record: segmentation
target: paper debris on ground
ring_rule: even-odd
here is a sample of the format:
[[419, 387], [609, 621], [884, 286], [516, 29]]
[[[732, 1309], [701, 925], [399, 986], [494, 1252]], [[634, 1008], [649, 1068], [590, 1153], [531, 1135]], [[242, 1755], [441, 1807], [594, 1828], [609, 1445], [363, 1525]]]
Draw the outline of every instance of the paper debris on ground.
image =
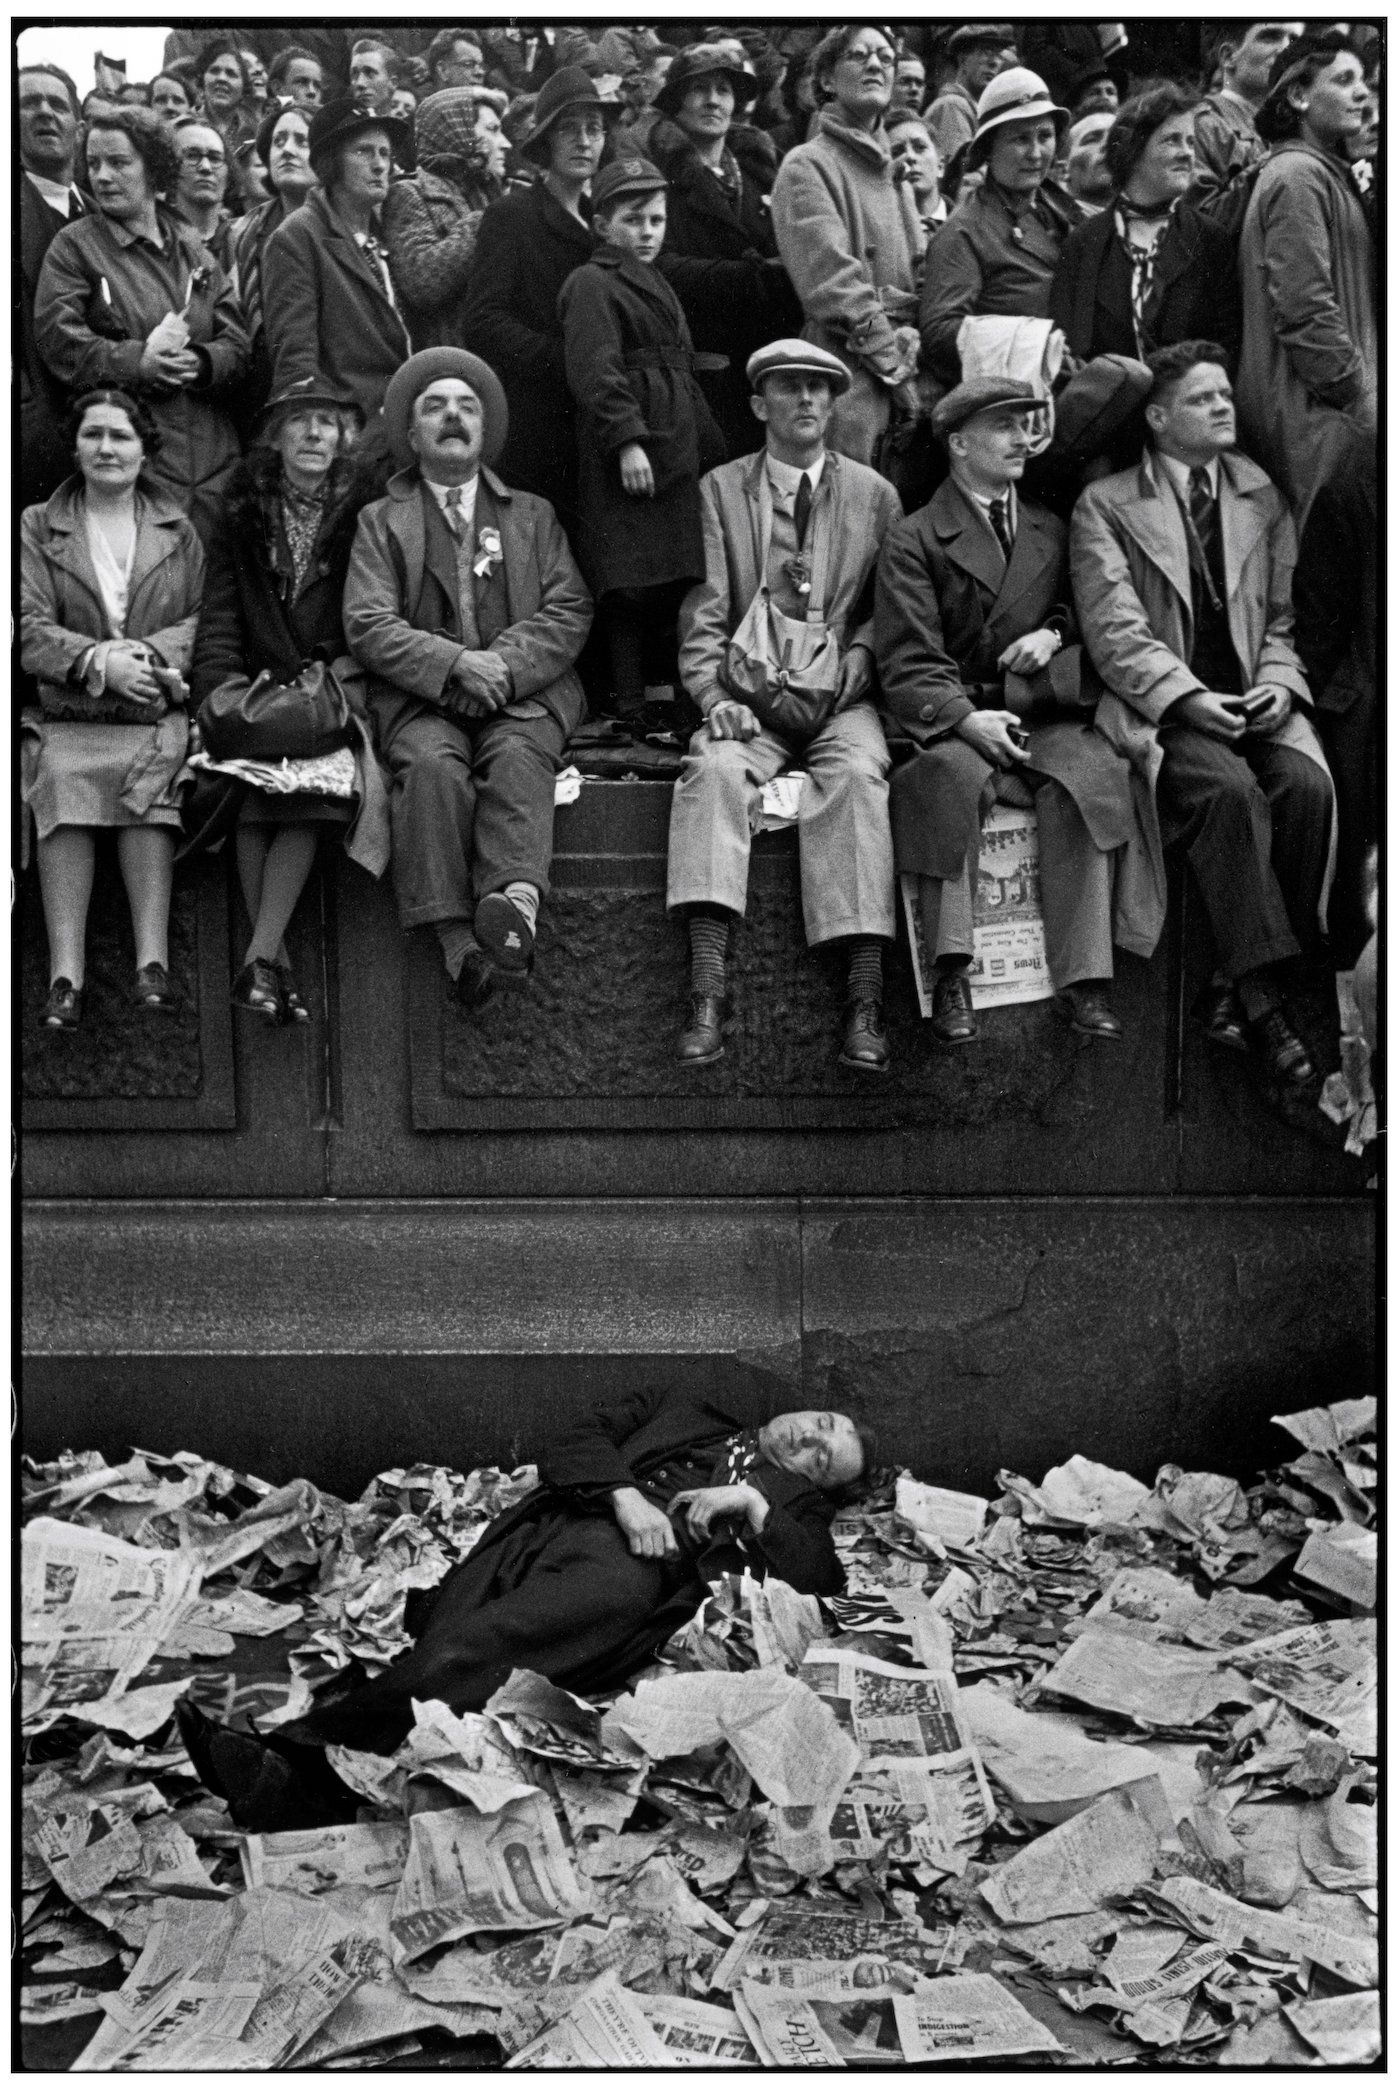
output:
[[1286, 2017], [1326, 2065], [1333, 2067], [1365, 2067], [1377, 2061], [1381, 2053], [1379, 1993], [1374, 1990], [1285, 2005]]

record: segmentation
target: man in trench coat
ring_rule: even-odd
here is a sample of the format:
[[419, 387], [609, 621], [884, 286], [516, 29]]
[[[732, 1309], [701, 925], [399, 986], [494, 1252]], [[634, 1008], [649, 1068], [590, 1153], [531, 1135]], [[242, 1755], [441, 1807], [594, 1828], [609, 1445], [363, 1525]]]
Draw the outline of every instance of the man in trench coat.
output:
[[531, 971], [538, 907], [547, 887], [553, 835], [554, 778], [565, 741], [584, 713], [584, 697], [574, 666], [591, 624], [591, 600], [552, 508], [543, 499], [509, 489], [489, 467], [506, 440], [507, 412], [503, 390], [490, 366], [461, 349], [440, 347], [419, 352], [394, 375], [384, 402], [385, 433], [400, 469], [383, 498], [361, 514], [346, 583], [343, 620], [350, 650], [370, 674], [369, 701], [392, 784], [393, 873], [402, 926], [435, 928], [457, 1000], [466, 1009], [487, 1002], [501, 977], [522, 979]]
[[1315, 941], [1334, 852], [1332, 783], [1309, 715], [1311, 697], [1293, 638], [1294, 526], [1284, 497], [1254, 462], [1236, 449], [1233, 399], [1222, 349], [1198, 340], [1162, 349], [1147, 359], [1155, 380], [1145, 408], [1152, 441], [1138, 466], [1094, 483], [1078, 500], [1071, 527], [1071, 575], [1083, 636], [1109, 692], [1098, 705], [1099, 728], [1131, 763], [1152, 857], [1155, 895], [1141, 925], [1154, 945], [1166, 913], [1163, 846], [1184, 845], [1211, 921], [1219, 969], [1197, 1013], [1212, 1041], [1237, 1050], [1256, 1049], [1274, 1082], [1302, 1087], [1316, 1078], [1313, 1063], [1286, 1010], [1278, 970]]
[[880, 555], [875, 606], [876, 658], [890, 732], [914, 744], [913, 758], [894, 769], [891, 814], [897, 866], [919, 878], [926, 956], [934, 973], [932, 1027], [943, 1043], [960, 1046], [976, 1036], [968, 976], [973, 948], [972, 902], [983, 812], [997, 798], [1036, 807], [1046, 949], [1059, 1012], [1080, 1035], [1119, 1039], [1121, 1027], [1109, 1005], [1118, 855], [1135, 837], [1128, 766], [1096, 731], [1069, 599], [1064, 524], [1017, 494], [1031, 440], [1030, 421], [1043, 407], [1027, 382], [981, 376], [954, 388], [935, 409], [933, 424], [949, 449], [950, 474], [926, 505], [891, 530]]
[[431, 1595], [415, 1645], [370, 1683], [334, 1682], [308, 1714], [278, 1731], [272, 1744], [219, 1728], [182, 1706], [181, 1730], [205, 1782], [228, 1799], [240, 1826], [269, 1829], [353, 1817], [357, 1801], [325, 1766], [319, 1750], [329, 1744], [390, 1753], [413, 1725], [412, 1701], [441, 1700], [455, 1712], [478, 1711], [518, 1666], [580, 1693], [615, 1689], [642, 1667], [703, 1601], [706, 1580], [743, 1568], [779, 1577], [804, 1594], [832, 1597], [844, 1589], [844, 1575], [829, 1532], [839, 1497], [867, 1471], [872, 1439], [847, 1416], [829, 1411], [792, 1411], [752, 1430], [724, 1403], [646, 1391], [593, 1410], [559, 1433], [539, 1461], [539, 1487], [492, 1523], [470, 1554]]

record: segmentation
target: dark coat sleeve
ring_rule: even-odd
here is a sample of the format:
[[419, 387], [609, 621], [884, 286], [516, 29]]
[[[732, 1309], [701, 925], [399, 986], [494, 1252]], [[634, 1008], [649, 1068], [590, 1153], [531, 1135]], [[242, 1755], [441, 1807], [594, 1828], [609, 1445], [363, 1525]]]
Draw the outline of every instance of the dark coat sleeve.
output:
[[635, 1485], [633, 1474], [619, 1448], [657, 1415], [670, 1395], [651, 1389], [596, 1406], [570, 1424], [555, 1439], [537, 1463], [541, 1484], [569, 1493], [604, 1492]]
[[478, 227], [475, 258], [460, 317], [461, 338], [496, 368], [509, 371], [517, 384], [529, 379], [555, 390], [567, 386], [563, 333], [545, 333], [516, 316], [529, 305], [521, 295], [521, 281], [533, 265], [527, 234], [534, 229], [508, 196], [487, 209]]
[[745, 1534], [743, 1548], [750, 1557], [758, 1555], [766, 1569], [804, 1595], [835, 1596], [845, 1589], [845, 1576], [830, 1533], [836, 1506], [831, 1499], [798, 1478], [772, 1469], [758, 1468], [751, 1478], [772, 1505], [761, 1535]]
[[247, 651], [242, 612], [242, 599], [232, 532], [226, 511], [221, 511], [207, 548], [205, 580], [190, 676], [193, 705], [197, 706], [215, 688], [229, 678], [247, 673], [246, 660]]
[[645, 444], [651, 434], [624, 363], [624, 345], [617, 300], [610, 277], [600, 269], [585, 265], [569, 277], [560, 296], [560, 314], [564, 328], [567, 377], [573, 396], [587, 414], [590, 433], [604, 455], [613, 457], [630, 444]]
[[877, 570], [874, 624], [875, 653], [885, 708], [915, 742], [925, 747], [949, 736], [976, 706], [964, 687], [960, 671], [944, 641], [941, 609], [929, 542], [912, 517], [896, 525], [884, 539]]

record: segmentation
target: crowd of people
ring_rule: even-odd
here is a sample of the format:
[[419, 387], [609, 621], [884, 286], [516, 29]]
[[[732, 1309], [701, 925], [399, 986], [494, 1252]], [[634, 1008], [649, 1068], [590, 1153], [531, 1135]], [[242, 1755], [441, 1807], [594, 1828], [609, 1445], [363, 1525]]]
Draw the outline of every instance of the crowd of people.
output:
[[805, 935], [844, 954], [843, 1065], [875, 1077], [890, 1066], [883, 986], [900, 873], [918, 881], [934, 1033], [949, 1047], [973, 1041], [973, 908], [982, 823], [996, 801], [1034, 807], [1054, 1008], [1085, 1039], [1115, 1041], [1114, 950], [1150, 956], [1163, 932], [1167, 853], [1184, 852], [1208, 915], [1214, 971], [1195, 1013], [1213, 1043], [1254, 1055], [1270, 1084], [1305, 1092], [1321, 1074], [1292, 997], [1307, 968], [1354, 969], [1372, 936], [1369, 860], [1376, 836], [1377, 176], [1381, 42], [1373, 24], [1231, 19], [1214, 23], [818, 23], [309, 28], [292, 44], [263, 21], [169, 36], [162, 73], [88, 94], [52, 65], [19, 68], [22, 757], [50, 955], [44, 1026], [72, 1030], [83, 1018], [86, 924], [101, 831], [112, 829], [131, 911], [139, 1004], [174, 1008], [167, 930], [177, 863], [231, 836], [251, 931], [231, 996], [267, 1024], [307, 1021], [284, 939], [327, 827], [370, 875], [391, 874], [403, 927], [435, 932], [450, 996], [470, 1022], [530, 973], [550, 876], [555, 776], [589, 716], [621, 741], [676, 749], [666, 904], [687, 922], [692, 972], [676, 1057], [698, 1068], [724, 1053], [729, 953], [765, 783], [795, 768]]

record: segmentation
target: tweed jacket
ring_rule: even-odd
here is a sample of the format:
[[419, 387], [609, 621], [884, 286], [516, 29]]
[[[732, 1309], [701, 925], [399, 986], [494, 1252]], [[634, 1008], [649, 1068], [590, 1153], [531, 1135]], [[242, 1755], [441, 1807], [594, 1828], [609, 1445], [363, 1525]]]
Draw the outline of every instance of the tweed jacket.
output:
[[[546, 501], [505, 486], [492, 470], [482, 468], [476, 519], [478, 544], [489, 515], [501, 538], [502, 560], [494, 574], [478, 579], [476, 605], [484, 645], [506, 661], [514, 693], [504, 715], [538, 716], [541, 705], [570, 733], [584, 714], [584, 697], [574, 666], [592, 623], [592, 602], [555, 513]], [[456, 600], [457, 572], [432, 573], [437, 538], [425, 528], [423, 485], [416, 471], [403, 471], [391, 478], [387, 495], [361, 511], [345, 586], [344, 627], [350, 650], [370, 674], [370, 697], [412, 695], [454, 715], [455, 697], [450, 673], [464, 647], [444, 622], [423, 630], [411, 620], [433, 577], [449, 603]]]
[[[1179, 502], [1154, 451], [1149, 449], [1138, 466], [1089, 485], [1074, 508], [1070, 539], [1071, 578], [1083, 638], [1108, 689], [1098, 706], [1097, 726], [1130, 762], [1143, 794], [1139, 804], [1151, 845], [1157, 887], [1152, 922], [1158, 937], [1165, 915], [1164, 864], [1154, 797], [1163, 757], [1157, 731], [1175, 704], [1204, 688], [1188, 665], [1193, 648], [1192, 595], [1187, 546]], [[1293, 639], [1292, 583], [1297, 539], [1287, 502], [1261, 469], [1239, 450], [1221, 458], [1219, 516], [1230, 631], [1247, 686], [1265, 682], [1288, 689], [1295, 706], [1274, 737], [1329, 771], [1308, 711], [1311, 695]]]
[[[727, 645], [761, 587], [759, 492], [767, 452], [730, 461], [705, 475], [700, 485], [706, 578], [688, 593], [680, 610], [680, 669], [685, 689], [705, 715], [728, 694], [720, 678]], [[874, 567], [882, 541], [903, 512], [896, 491], [878, 472], [829, 450], [812, 507], [811, 532], [830, 530], [824, 616], [843, 652], [858, 643], [873, 651], [872, 598]]]
[[476, 249], [477, 230], [491, 197], [484, 191], [474, 198], [448, 179], [422, 167], [412, 177], [393, 183], [383, 207], [383, 224], [391, 274], [405, 313], [414, 351], [433, 345], [461, 345], [460, 312]]

